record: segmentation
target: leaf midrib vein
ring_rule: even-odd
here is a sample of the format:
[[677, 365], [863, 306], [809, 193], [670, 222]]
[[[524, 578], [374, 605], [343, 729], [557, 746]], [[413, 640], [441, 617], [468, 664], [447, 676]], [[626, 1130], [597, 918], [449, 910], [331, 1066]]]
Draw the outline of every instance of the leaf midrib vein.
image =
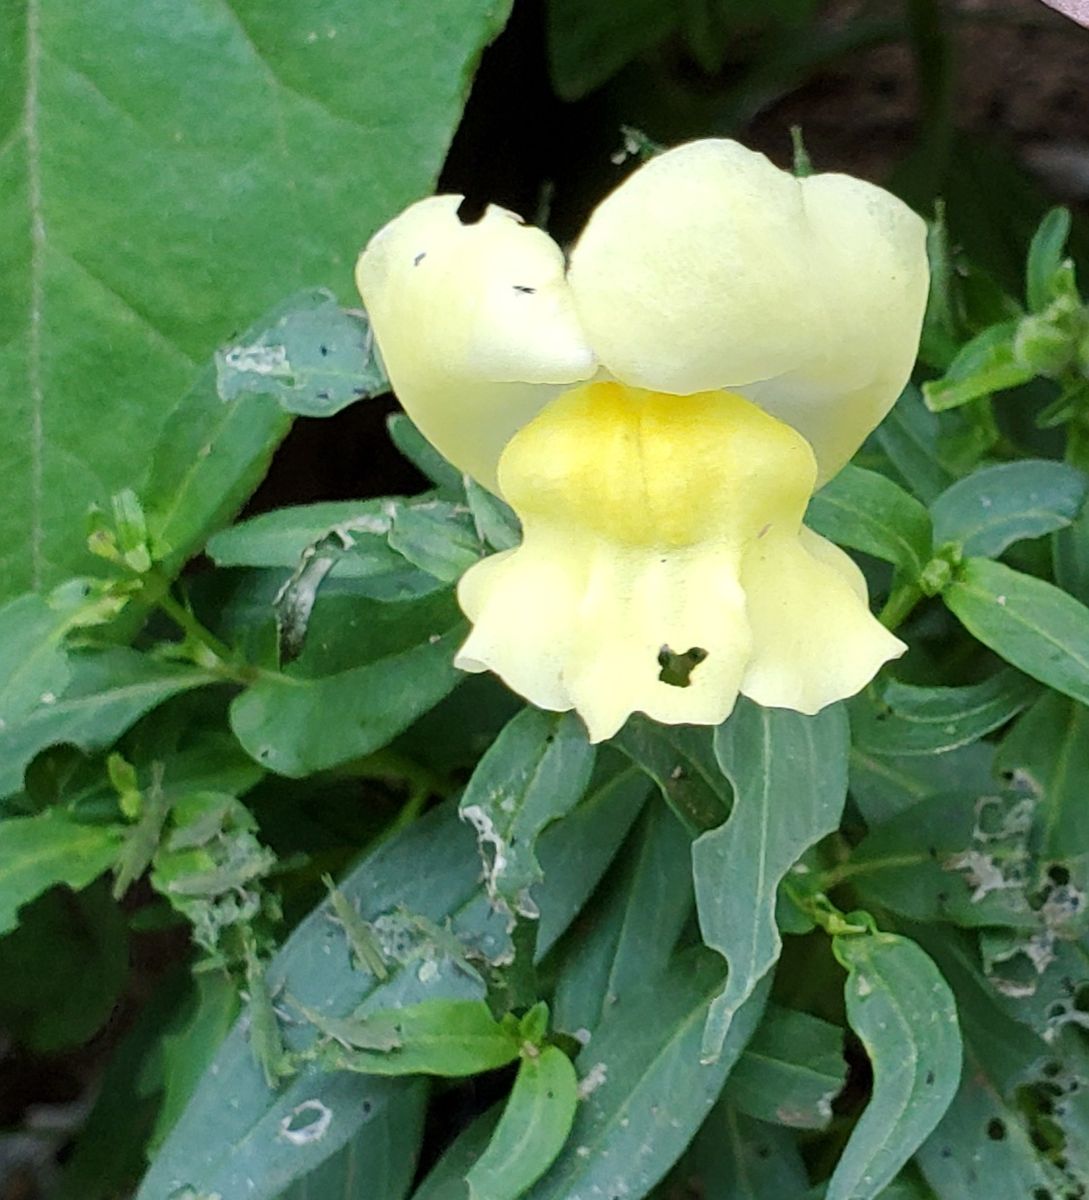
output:
[[27, 384], [30, 401], [30, 552], [31, 584], [34, 590], [40, 589], [43, 572], [43, 393], [41, 355], [41, 330], [44, 293], [42, 271], [46, 234], [42, 208], [41, 151], [38, 124], [38, 107], [40, 40], [40, 0], [26, 0], [26, 38], [24, 130], [27, 160], [27, 198], [30, 221], [31, 244], [30, 263], [30, 302], [27, 356]]

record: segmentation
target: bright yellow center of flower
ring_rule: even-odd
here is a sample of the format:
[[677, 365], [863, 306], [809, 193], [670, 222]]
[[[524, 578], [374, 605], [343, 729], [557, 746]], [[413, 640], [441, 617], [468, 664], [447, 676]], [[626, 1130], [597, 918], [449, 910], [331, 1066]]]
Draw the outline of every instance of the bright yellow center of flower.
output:
[[459, 600], [475, 627], [456, 661], [467, 670], [494, 670], [518, 692], [544, 708], [579, 710], [594, 741], [613, 735], [634, 710], [670, 723], [718, 723], [728, 715], [740, 691], [761, 703], [810, 712], [865, 685], [876, 663], [897, 654], [901, 646], [868, 612], [860, 572], [841, 551], [807, 531], [801, 523], [817, 475], [814, 455], [804, 437], [739, 395], [724, 390], [678, 397], [600, 381], [575, 387], [557, 398], [513, 437], [499, 460], [499, 486], [523, 521], [523, 544], [471, 567], [459, 585]]
[[511, 441], [500, 462], [500, 484], [508, 500], [528, 524], [540, 520], [601, 537], [621, 546], [677, 549], [713, 540], [736, 547], [767, 532], [774, 522], [787, 517], [795, 534], [814, 486], [816, 468], [811, 448], [800, 435], [737, 394], [719, 391], [680, 396], [633, 389], [612, 381], [576, 387], [557, 400]]

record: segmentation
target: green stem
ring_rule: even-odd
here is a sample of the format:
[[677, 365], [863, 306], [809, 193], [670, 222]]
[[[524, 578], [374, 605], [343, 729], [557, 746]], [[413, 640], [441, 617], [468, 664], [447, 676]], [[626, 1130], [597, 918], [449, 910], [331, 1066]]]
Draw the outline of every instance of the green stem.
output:
[[894, 588], [877, 619], [890, 631], [896, 630], [907, 618], [923, 598], [923, 591], [913, 582], [905, 582]]
[[247, 684], [254, 682], [259, 673], [256, 669], [237, 662], [232, 649], [205, 627], [193, 613], [173, 596], [167, 582], [153, 575], [150, 581], [153, 588], [156, 606], [179, 627], [185, 635], [200, 646], [207, 652], [209, 659], [198, 664], [220, 673], [237, 682]]

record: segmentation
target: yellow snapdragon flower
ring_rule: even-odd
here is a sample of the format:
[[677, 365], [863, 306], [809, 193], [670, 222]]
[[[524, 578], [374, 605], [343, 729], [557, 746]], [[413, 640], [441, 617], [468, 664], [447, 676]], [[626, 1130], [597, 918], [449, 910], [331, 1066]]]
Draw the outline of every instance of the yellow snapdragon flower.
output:
[[729, 716], [739, 692], [764, 705], [812, 713], [859, 690], [905, 646], [871, 616], [862, 574], [845, 553], [801, 524], [811, 493], [841, 468], [896, 401], [914, 362], [928, 289], [924, 223], [881, 188], [843, 175], [792, 176], [733, 141], [705, 140], [686, 144], [646, 162], [598, 206], [566, 261], [551, 237], [496, 206], [473, 224], [458, 219], [459, 196], [438, 195], [413, 205], [376, 234], [358, 261], [357, 280], [393, 388], [421, 432], [456, 466], [508, 501], [523, 523], [523, 544], [475, 564], [460, 581], [458, 599], [474, 626], [455, 662], [466, 671], [492, 670], [535, 705], [555, 711], [578, 710], [595, 742], [613, 735], [635, 710], [666, 723], [717, 724]]

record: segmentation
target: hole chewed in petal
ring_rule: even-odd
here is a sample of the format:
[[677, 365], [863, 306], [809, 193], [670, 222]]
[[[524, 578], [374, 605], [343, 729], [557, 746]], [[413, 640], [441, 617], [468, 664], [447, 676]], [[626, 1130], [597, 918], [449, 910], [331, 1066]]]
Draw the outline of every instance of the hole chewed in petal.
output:
[[855, 566], [839, 551], [800, 526], [816, 473], [811, 450], [801, 437], [739, 396], [724, 392], [677, 397], [597, 382], [566, 392], [513, 439], [500, 464], [500, 483], [523, 522], [523, 545], [472, 566], [459, 585], [459, 602], [475, 625], [456, 662], [466, 670], [494, 670], [516, 691], [542, 708], [579, 711], [594, 742], [612, 736], [635, 710], [667, 723], [718, 724], [730, 713], [740, 691], [762, 702], [810, 712], [857, 690], [903, 646], [871, 617]]
[[691, 676], [694, 669], [707, 658], [708, 652], [701, 647], [693, 647], [682, 653], [675, 652], [667, 645], [663, 645], [658, 652], [657, 659], [660, 669], [658, 677], [660, 681], [675, 687], [688, 687], [691, 683]]

